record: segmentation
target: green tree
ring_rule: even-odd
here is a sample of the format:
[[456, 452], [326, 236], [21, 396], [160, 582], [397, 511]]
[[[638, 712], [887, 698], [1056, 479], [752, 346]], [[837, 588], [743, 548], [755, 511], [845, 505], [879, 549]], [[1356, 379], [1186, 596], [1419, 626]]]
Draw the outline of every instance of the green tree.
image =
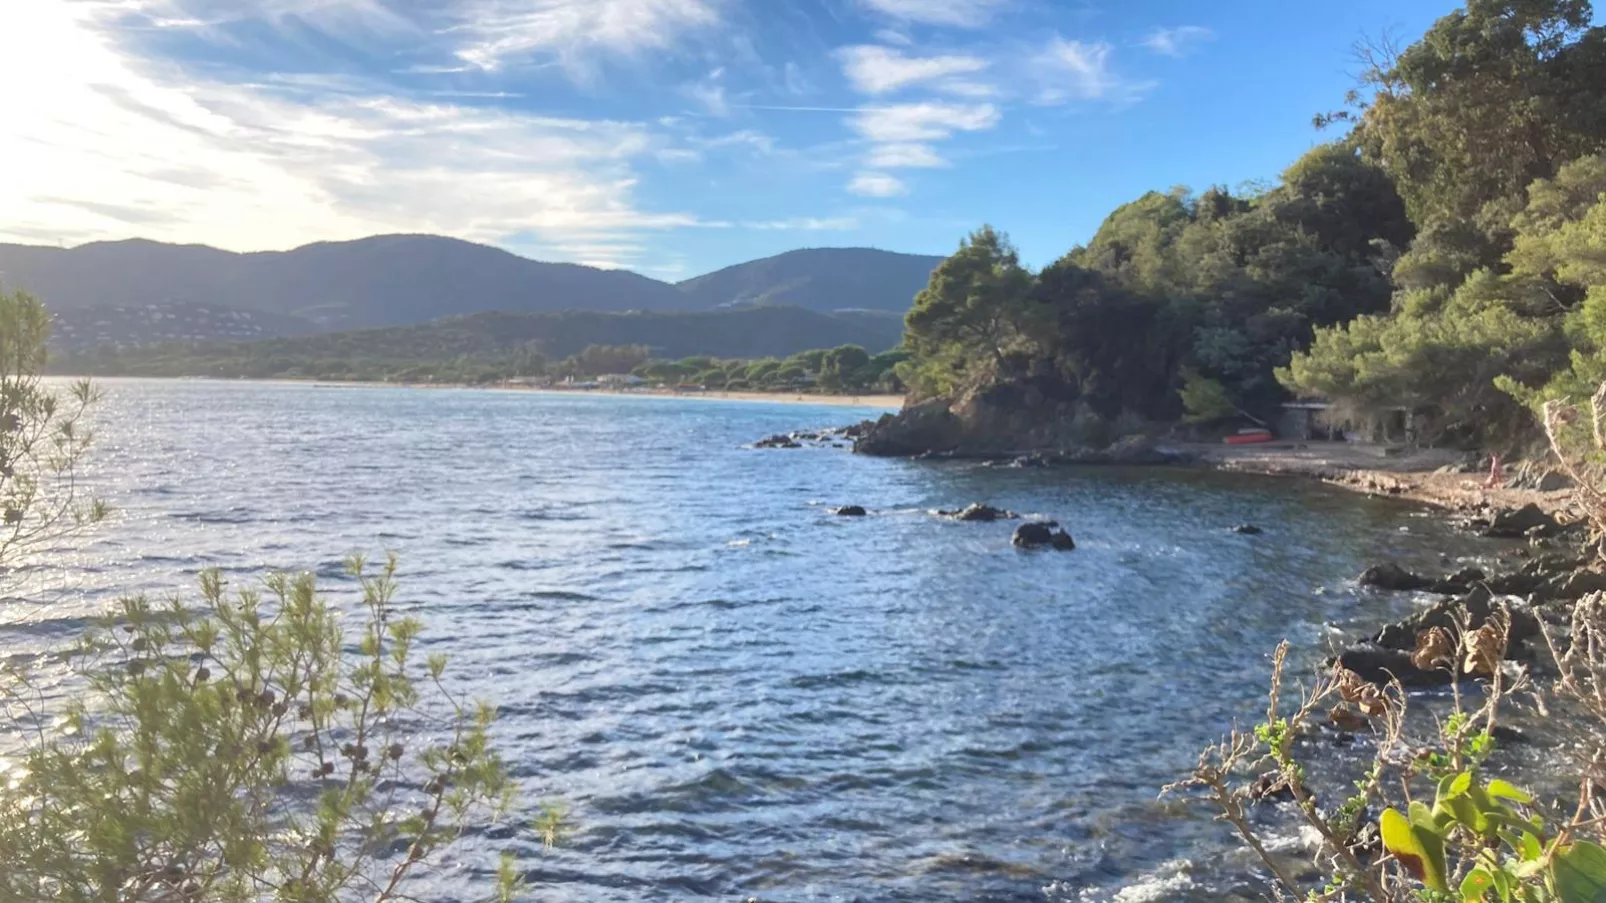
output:
[[1397, 185], [1413, 221], [1443, 248], [1448, 237], [1456, 236], [1448, 256], [1440, 249], [1435, 259], [1453, 264], [1450, 275], [1454, 282], [1478, 266], [1494, 266], [1509, 247], [1510, 215], [1523, 204], [1523, 191], [1536, 179], [1551, 177], [1565, 162], [1598, 149], [1606, 138], [1606, 99], [1597, 87], [1606, 80], [1606, 29], [1591, 26], [1593, 13], [1588, 0], [1470, 0], [1465, 7], [1440, 19], [1420, 40], [1395, 55], [1382, 50], [1371, 55], [1364, 94], [1358, 93], [1357, 137], [1369, 156], [1381, 164]]
[[[421, 624], [393, 611], [394, 561], [375, 574], [352, 562], [361, 602], [348, 634], [336, 608], [318, 595], [311, 576], [269, 578], [265, 591], [229, 592], [216, 572], [203, 575], [198, 606], [124, 598], [75, 645], [39, 656], [10, 655], [0, 669], [0, 697], [17, 720], [0, 725], [4, 746], [17, 763], [0, 793], [0, 899], [149, 903], [322, 903], [414, 899], [413, 878], [463, 833], [507, 808], [515, 788], [487, 739], [491, 708], [457, 699], [446, 689], [444, 657], [414, 654]], [[80, 496], [75, 475], [91, 438], [78, 422], [96, 395], [86, 383], [58, 393], [39, 380], [49, 319], [37, 299], [0, 291], [0, 493], [7, 527], [0, 537], [0, 581], [46, 542], [54, 547], [106, 512]], [[510, 859], [486, 894], [508, 898], [519, 883]], [[69, 689], [46, 698], [37, 688], [41, 678]], [[542, 822], [549, 838], [558, 825], [550, 818]]]
[[1186, 420], [1193, 423], [1211, 423], [1228, 419], [1238, 414], [1237, 407], [1221, 382], [1201, 375], [1195, 371], [1188, 370], [1183, 372], [1183, 384], [1179, 393], [1184, 409]]
[[1018, 252], [1001, 233], [986, 225], [961, 242], [960, 249], [935, 269], [928, 284], [916, 297], [906, 319], [906, 343], [913, 352], [912, 388], [923, 394], [940, 394], [952, 390], [967, 373], [967, 368], [990, 365], [996, 371], [1003, 368], [1005, 351], [1018, 339], [1028, 310], [1027, 299], [1033, 276], [1020, 264]]
[[27, 552], [104, 517], [105, 506], [82, 495], [79, 488], [79, 469], [93, 437], [82, 421], [86, 411], [99, 395], [87, 381], [80, 381], [63, 390], [46, 386], [39, 376], [45, 365], [49, 318], [44, 306], [30, 294], [0, 288], [0, 573], [16, 567]]
[[844, 345], [833, 349], [824, 356], [820, 376], [820, 380], [823, 387], [836, 390], [856, 387], [860, 370], [869, 365], [871, 358], [863, 347], [855, 345]]

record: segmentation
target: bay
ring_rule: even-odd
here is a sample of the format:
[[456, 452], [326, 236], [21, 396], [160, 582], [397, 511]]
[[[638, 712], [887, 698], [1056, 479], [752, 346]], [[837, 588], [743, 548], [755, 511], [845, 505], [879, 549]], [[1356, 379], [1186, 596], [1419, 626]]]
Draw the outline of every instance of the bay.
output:
[[[339, 563], [351, 551], [401, 556], [401, 607], [425, 620], [424, 651], [450, 654], [454, 687], [498, 704], [497, 738], [526, 788], [526, 806], [562, 800], [573, 830], [553, 851], [515, 824], [473, 836], [435, 882], [431, 899], [467, 899], [501, 849], [518, 853], [539, 898], [584, 901], [743, 899], [803, 901], [1206, 899], [1241, 896], [1222, 826], [1157, 791], [1189, 768], [1201, 746], [1257, 712], [1275, 644], [1291, 638], [1308, 666], [1335, 637], [1395, 617], [1411, 600], [1356, 589], [1353, 576], [1380, 559], [1432, 571], [1491, 552], [1416, 509], [1310, 484], [1169, 469], [1006, 470], [964, 463], [869, 459], [838, 449], [753, 450], [750, 442], [775, 432], [848, 423], [880, 411], [806, 405], [481, 391], [130, 380], [108, 382], [87, 483], [117, 508], [113, 521], [29, 570], [0, 638], [13, 654], [68, 640], [116, 593], [187, 593], [201, 569], [220, 567], [242, 586], [273, 569], [314, 569], [337, 600], [350, 597]], [[1023, 552], [1010, 547], [1011, 524], [956, 523], [931, 514], [977, 500], [1062, 522], [1078, 540], [1075, 553]], [[837, 518], [832, 507], [863, 504], [870, 517]], [[1240, 522], [1264, 528], [1258, 537], [1230, 532]]]

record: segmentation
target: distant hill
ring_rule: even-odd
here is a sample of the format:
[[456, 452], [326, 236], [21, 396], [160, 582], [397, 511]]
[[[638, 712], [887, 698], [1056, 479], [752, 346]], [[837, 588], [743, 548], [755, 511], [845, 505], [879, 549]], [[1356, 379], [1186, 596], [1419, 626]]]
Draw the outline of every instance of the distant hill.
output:
[[944, 257], [904, 254], [864, 248], [823, 248], [797, 250], [737, 265], [679, 283], [677, 287], [692, 300], [687, 306], [695, 308], [742, 305], [791, 305], [819, 311], [859, 309], [906, 312], [916, 294], [926, 286], [931, 273]]
[[52, 343], [58, 352], [169, 341], [238, 340], [422, 324], [444, 318], [493, 311], [515, 313], [709, 310], [759, 306], [791, 306], [819, 312], [861, 309], [903, 314], [942, 258], [864, 249], [807, 249], [737, 265], [675, 285], [625, 271], [529, 260], [495, 248], [436, 235], [384, 235], [352, 241], [316, 243], [284, 252], [236, 253], [199, 245], [177, 245], [138, 239], [62, 248], [0, 244], [0, 285], [28, 290], [43, 299], [58, 321]]
[[726, 358], [784, 357], [805, 350], [858, 343], [873, 354], [896, 347], [902, 339], [902, 318], [886, 312], [849, 312], [833, 315], [791, 307], [762, 307], [718, 311], [610, 313], [583, 312], [527, 313], [490, 312], [443, 319], [425, 324], [245, 342], [178, 342], [117, 351], [102, 349], [60, 356], [52, 362], [54, 371], [89, 375], [265, 377], [305, 375], [383, 378], [388, 374], [466, 358], [494, 362], [535, 351], [553, 361], [575, 354], [592, 345], [647, 345], [655, 357], [673, 359], [695, 356]]
[[94, 243], [68, 249], [0, 244], [0, 282], [36, 293], [55, 312], [92, 307], [201, 304], [287, 317], [318, 331], [411, 324], [459, 314], [493, 310], [524, 312], [568, 310], [672, 310], [687, 306], [686, 298], [672, 286], [631, 272], [529, 260], [495, 248], [439, 236], [389, 235], [344, 242], [317, 243], [283, 252], [234, 253], [196, 245], [173, 245], [143, 240]]
[[101, 347], [147, 345], [171, 342], [221, 341], [245, 341], [318, 332], [310, 321], [297, 317], [224, 307], [220, 305], [180, 301], [176, 302], [53, 309], [50, 343], [54, 353], [78, 352]]

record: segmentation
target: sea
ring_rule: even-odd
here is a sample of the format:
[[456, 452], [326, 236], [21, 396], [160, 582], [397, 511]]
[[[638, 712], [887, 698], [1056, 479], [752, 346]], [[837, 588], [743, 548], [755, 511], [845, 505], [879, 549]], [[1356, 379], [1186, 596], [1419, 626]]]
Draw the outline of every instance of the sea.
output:
[[[107, 380], [84, 484], [114, 506], [112, 519], [25, 568], [0, 626], [0, 641], [13, 656], [69, 641], [117, 595], [192, 596], [197, 573], [216, 567], [242, 587], [275, 570], [316, 572], [335, 605], [354, 602], [340, 563], [350, 552], [400, 556], [400, 608], [424, 620], [423, 651], [449, 654], [452, 689], [496, 704], [495, 740], [522, 786], [520, 810], [506, 826], [470, 833], [419, 895], [432, 901], [481, 900], [498, 852], [514, 852], [533, 899], [569, 901], [1149, 901], [1258, 899], [1263, 886], [1224, 826], [1187, 799], [1161, 798], [1160, 787], [1186, 773], [1204, 745], [1263, 710], [1272, 650], [1285, 638], [1295, 643], [1294, 667], [1309, 670], [1334, 646], [1421, 603], [1356, 587], [1356, 574], [1379, 560], [1440, 572], [1492, 553], [1422, 509], [1302, 481], [1172, 469], [1013, 469], [966, 462], [866, 458], [834, 446], [755, 450], [753, 442], [776, 432], [844, 425], [884, 413], [874, 408], [702, 399], [205, 381]], [[961, 523], [934, 514], [977, 501], [1060, 522], [1076, 537], [1074, 553], [1012, 548], [1010, 523]], [[569, 829], [551, 850], [524, 824], [544, 803], [562, 804]], [[864, 505], [866, 518], [835, 516], [842, 505]]]

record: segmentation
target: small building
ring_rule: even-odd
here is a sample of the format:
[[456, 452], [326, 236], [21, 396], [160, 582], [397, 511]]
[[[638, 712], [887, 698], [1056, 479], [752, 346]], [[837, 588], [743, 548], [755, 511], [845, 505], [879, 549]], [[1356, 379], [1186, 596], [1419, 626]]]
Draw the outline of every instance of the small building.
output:
[[618, 388], [633, 387], [643, 385], [647, 380], [633, 374], [607, 374], [598, 377], [596, 381], [603, 386], [609, 388]]
[[1411, 408], [1403, 406], [1386, 406], [1379, 409], [1376, 415], [1364, 418], [1335, 416], [1332, 405], [1326, 402], [1308, 401], [1283, 404], [1275, 429], [1279, 437], [1299, 441], [1342, 441], [1377, 444], [1400, 444], [1415, 445], [1418, 439], [1415, 413]]

